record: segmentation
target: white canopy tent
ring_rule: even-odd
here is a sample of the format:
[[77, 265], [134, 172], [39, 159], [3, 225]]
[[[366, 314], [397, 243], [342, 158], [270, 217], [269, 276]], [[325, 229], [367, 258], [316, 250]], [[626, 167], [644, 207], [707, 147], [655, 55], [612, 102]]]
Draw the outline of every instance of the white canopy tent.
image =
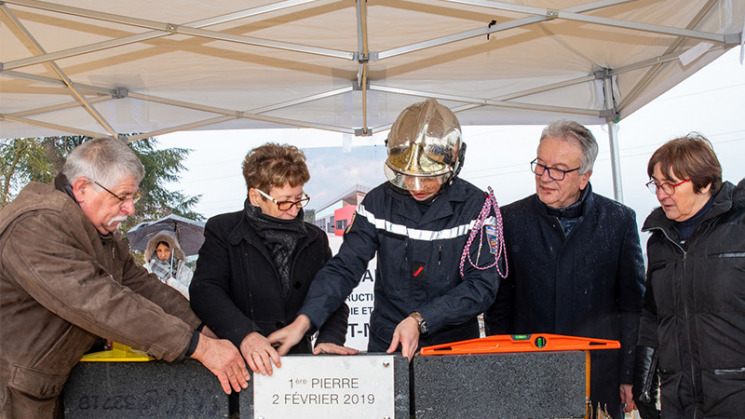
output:
[[[744, 0], [295, 0], [222, 0], [218, 2], [193, 0], [125, 1], [60, 0], [55, 3], [32, 0], [0, 0], [2, 23], [0, 30], [0, 138], [70, 134], [96, 136], [113, 135], [130, 141], [180, 130], [285, 127], [308, 127], [363, 136], [388, 129], [402, 108], [425, 97], [434, 97], [457, 112], [462, 125], [542, 124], [564, 116], [588, 124], [612, 124], [624, 118], [733, 47], [743, 43]], [[616, 138], [610, 135], [617, 198], [621, 199]]]

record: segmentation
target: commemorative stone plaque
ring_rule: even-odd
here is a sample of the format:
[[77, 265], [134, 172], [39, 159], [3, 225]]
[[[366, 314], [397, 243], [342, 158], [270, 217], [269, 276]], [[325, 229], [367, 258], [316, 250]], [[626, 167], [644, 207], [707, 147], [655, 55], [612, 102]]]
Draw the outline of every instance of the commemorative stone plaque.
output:
[[253, 419], [270, 419], [292, 417], [315, 418], [343, 417], [366, 418], [394, 418], [396, 409], [395, 360], [394, 355], [360, 355], [356, 356], [292, 356], [282, 358], [282, 368], [275, 368], [272, 376], [253, 375]]

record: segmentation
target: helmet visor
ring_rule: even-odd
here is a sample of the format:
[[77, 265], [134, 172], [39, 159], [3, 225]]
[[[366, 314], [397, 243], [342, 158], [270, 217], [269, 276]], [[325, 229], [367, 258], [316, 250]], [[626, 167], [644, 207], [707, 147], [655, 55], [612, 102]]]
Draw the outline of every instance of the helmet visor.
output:
[[419, 144], [404, 144], [399, 148], [391, 147], [391, 152], [387, 160], [390, 165], [400, 171], [417, 176], [425, 175], [430, 176], [445, 173], [449, 171], [449, 166], [443, 162], [444, 158], [440, 152], [441, 147], [424, 147]]
[[428, 174], [426, 175], [416, 175], [403, 173], [391, 166], [388, 161], [384, 166], [384, 171], [387, 178], [393, 185], [404, 190], [419, 191], [439, 190], [442, 185], [447, 182], [451, 175], [451, 171], [447, 168], [446, 172], [442, 174], [433, 176]]

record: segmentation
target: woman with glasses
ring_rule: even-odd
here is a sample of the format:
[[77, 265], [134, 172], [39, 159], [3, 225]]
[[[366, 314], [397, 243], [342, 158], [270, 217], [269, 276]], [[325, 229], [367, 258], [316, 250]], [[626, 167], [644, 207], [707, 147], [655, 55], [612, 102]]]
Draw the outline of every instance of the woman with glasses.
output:
[[636, 360], [634, 392], [644, 418], [659, 417], [654, 408], [645, 415], [643, 407], [654, 405], [656, 370], [660, 373], [662, 417], [688, 418], [709, 417], [741, 417], [745, 411], [745, 182], [736, 185], [722, 181], [721, 167], [709, 141], [697, 132], [666, 143], [654, 153], [648, 163], [649, 187], [655, 195], [661, 206], [653, 211], [644, 224], [643, 231], [649, 232], [647, 285]]
[[[290, 323], [295, 317], [304, 300], [315, 274], [331, 256], [327, 235], [321, 229], [303, 221], [303, 208], [311, 199], [302, 190], [310, 177], [303, 152], [294, 146], [269, 143], [249, 151], [243, 162], [243, 172], [248, 192], [243, 210], [216, 216], [208, 220], [205, 229], [205, 241], [199, 252], [196, 271], [190, 287], [191, 303], [194, 312], [220, 337], [232, 341], [241, 351], [252, 371], [265, 375], [272, 375], [272, 361], [278, 368], [282, 365], [277, 351], [267, 341], [266, 336]], [[348, 307], [343, 302], [319, 331], [314, 349], [311, 345], [311, 333], [291, 349], [291, 353], [324, 353], [351, 354], [357, 351], [343, 346], [347, 332]]]

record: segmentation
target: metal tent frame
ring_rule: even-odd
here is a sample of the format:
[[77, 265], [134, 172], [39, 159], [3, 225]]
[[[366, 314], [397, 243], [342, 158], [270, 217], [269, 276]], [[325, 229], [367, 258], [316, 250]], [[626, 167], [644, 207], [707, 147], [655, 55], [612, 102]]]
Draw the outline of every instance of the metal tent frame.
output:
[[1, 0], [0, 57], [0, 138], [70, 133], [98, 137], [108, 135], [131, 141], [172, 132], [195, 129], [305, 127], [363, 136], [388, 129], [401, 108], [424, 97], [435, 97], [458, 113], [463, 125], [542, 124], [557, 118], [571, 118], [586, 124], [609, 124], [615, 195], [621, 201], [620, 164], [614, 124], [744, 40], [745, 2], [734, 0], [494, 0], [227, 0], [211, 5], [195, 0], [106, 2], [63, 0], [53, 3], [35, 0]]

